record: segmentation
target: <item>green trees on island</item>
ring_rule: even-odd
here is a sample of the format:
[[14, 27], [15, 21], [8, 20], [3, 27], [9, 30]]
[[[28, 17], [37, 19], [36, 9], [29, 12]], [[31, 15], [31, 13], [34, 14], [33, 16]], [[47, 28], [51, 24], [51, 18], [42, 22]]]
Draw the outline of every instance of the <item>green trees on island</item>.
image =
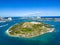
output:
[[[26, 22], [24, 23], [25, 22], [16, 24], [9, 29], [9, 33], [12, 35], [18, 35], [19, 33], [19, 36], [25, 37], [23, 36], [27, 37], [31, 37], [37, 35], [39, 35], [40, 33], [40, 35], [45, 33], [49, 31], [51, 26], [52, 25], [46, 24], [45, 24], [41, 22], [37, 23], [39, 22], [34, 22], [39, 24], [34, 24], [30, 22]], [[46, 29], [49, 28], [49, 30]]]

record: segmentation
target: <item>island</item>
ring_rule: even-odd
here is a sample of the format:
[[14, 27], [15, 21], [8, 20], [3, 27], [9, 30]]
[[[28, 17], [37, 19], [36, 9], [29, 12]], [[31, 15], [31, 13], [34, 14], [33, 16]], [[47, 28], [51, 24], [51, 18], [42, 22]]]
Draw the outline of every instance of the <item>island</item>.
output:
[[14, 25], [7, 30], [6, 33], [11, 36], [18, 37], [29, 38], [37, 36], [42, 35], [46, 33], [53, 32], [54, 30], [53, 26], [52, 28], [51, 25], [40, 22], [21, 22], [23, 23], [19, 23]]

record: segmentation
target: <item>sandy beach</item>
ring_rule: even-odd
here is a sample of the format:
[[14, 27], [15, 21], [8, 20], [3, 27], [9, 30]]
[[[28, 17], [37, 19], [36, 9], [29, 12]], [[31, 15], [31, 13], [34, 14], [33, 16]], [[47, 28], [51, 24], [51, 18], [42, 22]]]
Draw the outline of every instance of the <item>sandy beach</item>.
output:
[[[13, 35], [9, 34], [9, 29], [15, 25], [15, 24], [9, 28], [8, 29], [7, 31], [6, 29], [6, 34], [13, 37], [21, 37], [19, 36], [20, 34]], [[51, 31], [48, 27], [47, 29], [48, 31], [46, 33], [53, 32], [54, 30], [54, 28], [51, 29]], [[37, 35], [31, 36], [32, 37], [34, 37], [40, 35], [45, 34], [44, 32], [40, 32], [42, 33]], [[39, 24], [41, 23], [35, 22], [30, 22], [36, 24], [38, 23]], [[22, 37], [25, 35], [21, 36]], [[26, 37], [29, 38], [30, 38], [30, 37]]]

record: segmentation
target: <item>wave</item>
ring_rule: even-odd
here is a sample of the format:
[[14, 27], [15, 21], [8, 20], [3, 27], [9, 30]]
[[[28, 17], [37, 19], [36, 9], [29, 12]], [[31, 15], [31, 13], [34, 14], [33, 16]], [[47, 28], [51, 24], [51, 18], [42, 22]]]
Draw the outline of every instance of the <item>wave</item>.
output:
[[1, 25], [0, 27], [4, 27], [8, 25], [9, 24], [4, 24], [6, 25]]

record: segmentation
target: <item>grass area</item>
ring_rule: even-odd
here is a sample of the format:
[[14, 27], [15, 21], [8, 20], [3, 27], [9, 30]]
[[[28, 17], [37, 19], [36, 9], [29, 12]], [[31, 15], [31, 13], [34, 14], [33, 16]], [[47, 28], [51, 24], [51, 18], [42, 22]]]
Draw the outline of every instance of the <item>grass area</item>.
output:
[[[29, 22], [30, 23], [26, 22], [24, 23], [19, 23], [16, 25], [15, 25], [8, 30], [12, 32], [9, 33], [13, 35], [20, 34], [22, 34], [23, 37], [23, 33], [26, 37], [27, 35], [30, 36], [41, 34], [42, 31], [43, 33], [47, 32], [47, 28], [51, 27], [50, 26], [50, 25], [42, 23], [40, 24], [32, 24]], [[44, 29], [43, 27], [44, 25]], [[23, 26], [23, 24], [24, 24], [24, 25]], [[27, 27], [24, 27], [25, 26]]]

